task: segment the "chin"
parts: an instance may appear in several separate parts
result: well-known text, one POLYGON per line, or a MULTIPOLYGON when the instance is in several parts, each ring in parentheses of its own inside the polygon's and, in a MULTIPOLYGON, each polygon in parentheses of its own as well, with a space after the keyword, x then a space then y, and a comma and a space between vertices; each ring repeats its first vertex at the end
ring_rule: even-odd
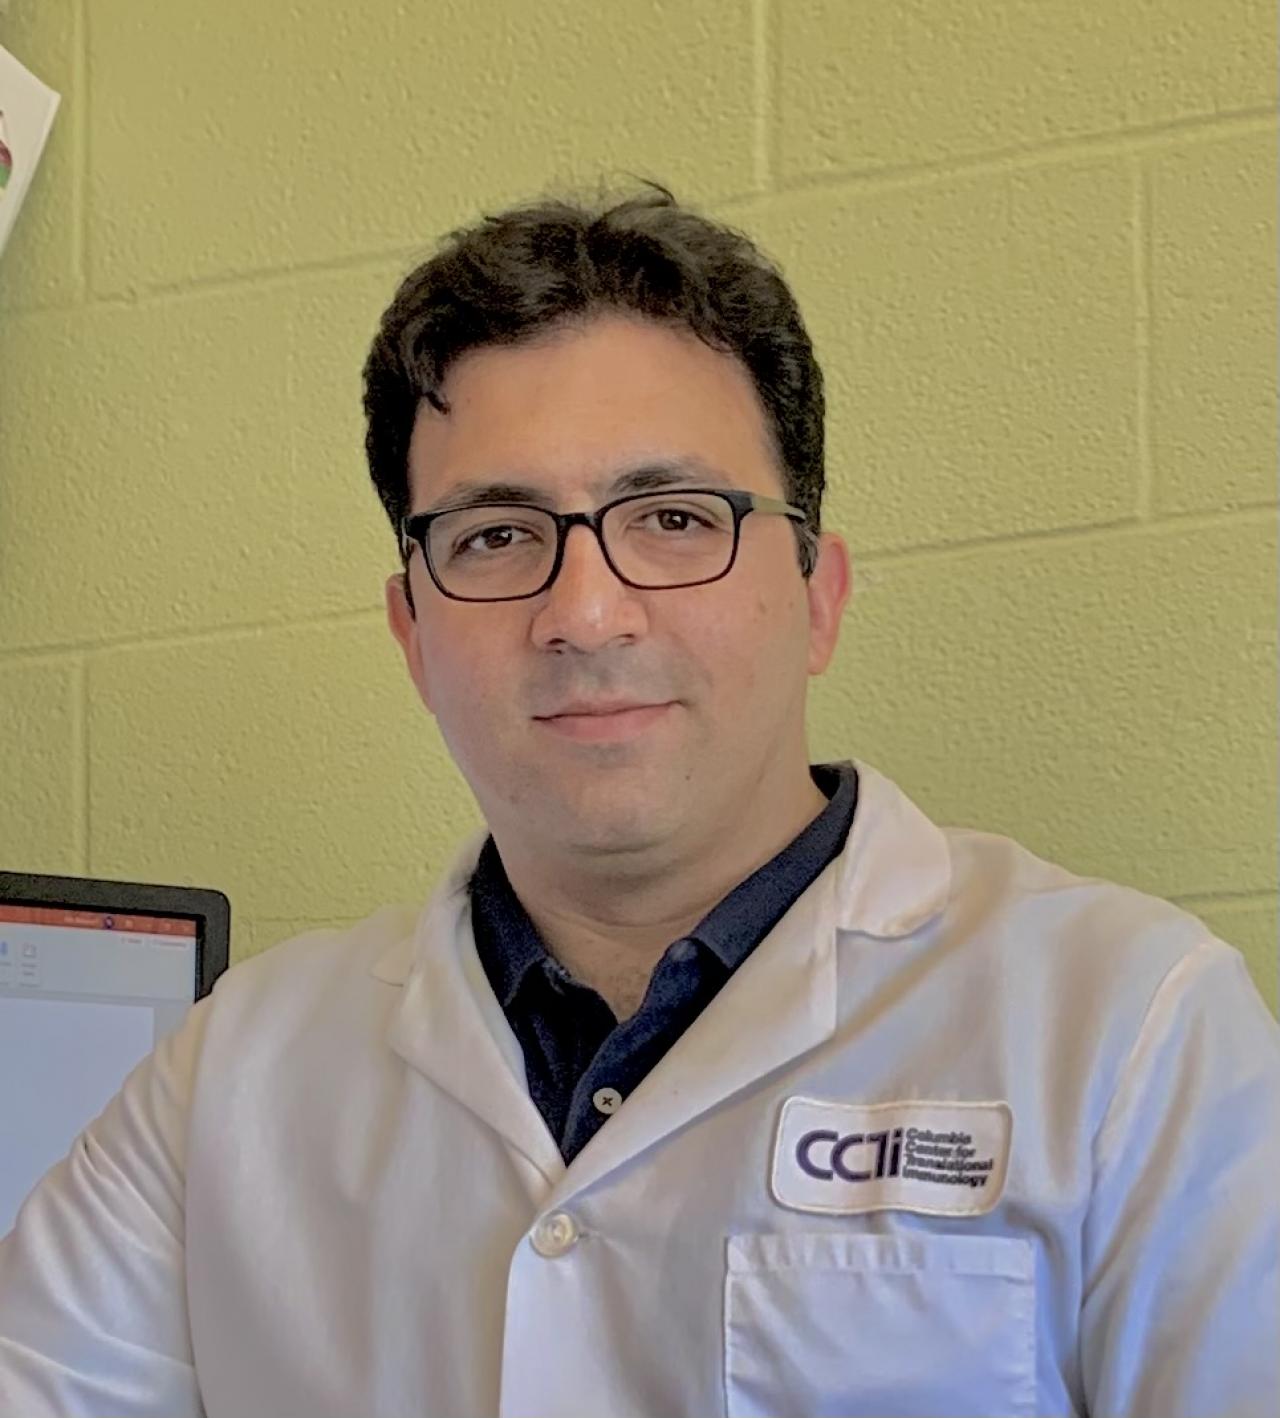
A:
POLYGON ((539 842, 563 850, 612 852, 641 850, 665 836, 664 828, 669 814, 665 805, 654 802, 641 786, 626 787, 604 774, 592 787, 576 793, 565 781, 550 782, 531 796, 523 794, 516 806, 520 832, 539 842))

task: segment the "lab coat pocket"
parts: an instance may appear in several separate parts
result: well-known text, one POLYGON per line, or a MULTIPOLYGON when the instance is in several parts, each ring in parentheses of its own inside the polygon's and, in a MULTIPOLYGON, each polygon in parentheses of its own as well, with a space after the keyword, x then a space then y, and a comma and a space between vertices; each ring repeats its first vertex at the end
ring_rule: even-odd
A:
POLYGON ((724 1371, 727 1418, 852 1418, 858 1414, 883 1418, 971 1418, 978 1414, 1014 1418, 1035 1413, 1035 1261, 1031 1241, 1017 1237, 923 1233, 876 1236, 826 1232, 739 1235, 729 1238, 724 1303, 724 1371))

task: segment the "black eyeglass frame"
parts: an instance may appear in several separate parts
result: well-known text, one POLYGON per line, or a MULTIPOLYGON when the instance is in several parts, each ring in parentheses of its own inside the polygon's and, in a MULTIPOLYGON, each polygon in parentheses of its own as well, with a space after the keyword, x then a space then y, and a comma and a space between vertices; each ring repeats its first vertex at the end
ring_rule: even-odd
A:
POLYGON ((413 514, 401 519, 399 540, 406 571, 413 545, 420 547, 427 570, 438 591, 450 599, 472 603, 488 603, 526 599, 542 594, 553 584, 561 568, 568 532, 576 524, 591 528, 608 566, 622 583, 634 589, 651 590, 681 589, 710 583, 725 578, 733 568, 738 553, 742 520, 750 513, 785 516, 806 525, 808 517, 802 509, 781 500, 748 491, 715 487, 675 487, 624 495, 591 512, 560 513, 528 503, 510 502, 465 504, 436 511, 413 514), (732 554, 724 570, 713 577, 658 587, 645 586, 629 579, 620 572, 609 553, 602 534, 603 517, 614 508, 624 503, 661 496, 665 493, 677 498, 683 494, 717 495, 730 504, 734 517, 732 554), (481 507, 489 509, 518 508, 540 512, 554 519, 557 541, 552 567, 544 583, 533 591, 517 596, 491 597, 466 597, 447 591, 436 572, 428 549, 430 526, 438 518, 459 511, 481 507))

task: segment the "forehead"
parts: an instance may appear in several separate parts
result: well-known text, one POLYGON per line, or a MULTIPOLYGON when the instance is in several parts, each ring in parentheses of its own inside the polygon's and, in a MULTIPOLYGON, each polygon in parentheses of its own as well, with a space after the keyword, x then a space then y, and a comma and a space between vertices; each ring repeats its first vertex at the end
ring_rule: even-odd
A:
POLYGON ((422 401, 410 444, 409 469, 413 509, 422 510, 462 488, 500 482, 543 491, 549 503, 579 501, 585 494, 599 501, 627 471, 658 465, 686 470, 689 479, 776 494, 779 490, 764 412, 748 371, 735 357, 711 349, 691 333, 628 317, 606 316, 515 346, 486 347, 468 352, 450 368, 442 389, 451 411, 446 416, 422 401))

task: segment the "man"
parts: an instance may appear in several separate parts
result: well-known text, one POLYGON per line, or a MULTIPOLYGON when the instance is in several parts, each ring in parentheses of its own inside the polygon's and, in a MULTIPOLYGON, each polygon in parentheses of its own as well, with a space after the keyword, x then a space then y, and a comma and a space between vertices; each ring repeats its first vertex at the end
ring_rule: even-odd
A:
POLYGON ((387 584, 388 621, 419 693, 482 808, 488 829, 465 844, 418 919, 388 908, 349 931, 305 935, 230 970, 33 1193, 0 1251, 0 1413, 346 1417, 353 1415, 1271 1414, 1276 1396, 1280 1036, 1236 953, 1173 905, 1045 863, 1004 837, 936 826, 870 764, 809 765, 804 722, 806 680, 829 664, 851 581, 846 544, 821 528, 823 384, 787 287, 742 238, 685 212, 662 190, 599 214, 554 203, 488 218, 407 278, 384 318, 365 371, 369 463, 405 562, 387 584))

